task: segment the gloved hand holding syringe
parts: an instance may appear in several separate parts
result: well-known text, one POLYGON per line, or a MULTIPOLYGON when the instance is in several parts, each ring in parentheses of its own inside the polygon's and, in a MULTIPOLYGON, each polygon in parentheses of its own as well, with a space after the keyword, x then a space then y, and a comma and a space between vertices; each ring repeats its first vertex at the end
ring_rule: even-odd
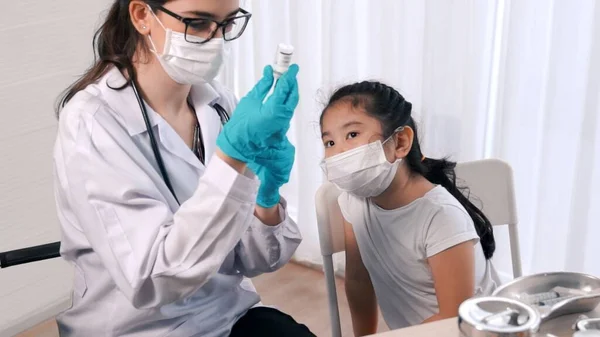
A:
POLYGON ((279 190, 282 185, 288 182, 295 156, 295 149, 286 136, 295 109, 299 100, 298 85, 296 77, 299 70, 297 64, 290 65, 293 47, 280 43, 273 66, 265 66, 263 73, 263 77, 247 95, 241 99, 230 120, 224 127, 217 140, 217 144, 224 153, 233 158, 246 163, 250 169, 258 176, 261 182, 257 198, 257 205, 266 208, 275 207, 280 201, 279 190))
MULTIPOLYGON (((295 148, 289 141, 286 136, 289 127, 289 123, 287 127, 282 129, 278 134, 274 135, 273 139, 278 145, 274 146, 273 150, 265 152, 263 155, 258 157, 253 163, 249 163, 248 166, 259 178, 261 182, 257 198, 257 205, 264 207, 271 207, 279 203, 280 198, 279 191, 280 187, 289 181, 289 177, 293 166, 295 154, 295 148)), ((272 96, 277 86, 278 79, 284 75, 290 67, 294 48, 290 45, 279 43, 272 67, 273 71, 273 84, 264 101, 265 103, 272 96)))

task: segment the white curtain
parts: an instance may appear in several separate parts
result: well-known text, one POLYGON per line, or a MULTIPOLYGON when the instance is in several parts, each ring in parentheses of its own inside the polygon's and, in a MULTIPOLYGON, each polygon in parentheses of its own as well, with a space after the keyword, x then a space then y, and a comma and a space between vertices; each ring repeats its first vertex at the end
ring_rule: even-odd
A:
MULTIPOLYGON (((413 104, 425 155, 432 157, 449 156, 458 162, 496 156, 507 161, 514 167, 520 215, 522 258, 526 272, 568 269, 600 274, 600 264, 592 262, 592 257, 600 255, 599 245, 594 245, 594 238, 600 237, 600 122, 598 105, 600 56, 599 45, 600 5, 591 0, 468 1, 376 0, 276 0, 248 0, 242 3, 254 15, 244 37, 234 44, 221 79, 242 97, 260 77, 263 65, 271 64, 278 42, 295 45, 294 61, 300 65, 299 79, 301 99, 289 136, 297 149, 296 165, 290 183, 283 189, 292 215, 299 223, 305 239, 297 254, 296 259, 319 264, 320 258, 313 195, 323 179, 319 164, 322 154, 318 123, 321 110, 333 89, 344 84, 365 79, 380 80, 397 88, 413 104)), ((507 235, 501 228, 497 232, 498 250, 496 265, 506 274, 511 274, 507 235)))
POLYGON ((489 137, 492 141, 490 154, 508 161, 514 167, 519 210, 522 256, 525 271, 534 272, 553 270, 581 271, 600 276, 600 246, 597 241, 600 236, 600 107, 598 98, 600 93, 600 2, 593 0, 538 0, 518 1, 507 3, 502 38, 502 55, 499 67, 498 96, 489 137))

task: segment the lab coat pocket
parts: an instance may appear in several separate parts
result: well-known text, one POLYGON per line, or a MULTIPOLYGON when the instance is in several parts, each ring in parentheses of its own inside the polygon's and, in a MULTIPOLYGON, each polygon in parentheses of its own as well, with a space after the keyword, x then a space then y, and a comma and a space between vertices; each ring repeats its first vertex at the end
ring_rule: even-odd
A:
POLYGON ((84 296, 87 290, 87 284, 85 278, 84 272, 77 266, 75 266, 74 283, 74 292, 77 296, 82 297, 84 296))

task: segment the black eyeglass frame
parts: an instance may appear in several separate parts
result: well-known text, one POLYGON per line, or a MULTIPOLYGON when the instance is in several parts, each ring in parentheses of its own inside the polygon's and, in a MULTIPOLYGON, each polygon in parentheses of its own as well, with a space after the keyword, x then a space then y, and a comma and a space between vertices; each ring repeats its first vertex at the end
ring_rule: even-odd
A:
POLYGON ((153 6, 152 10, 159 10, 185 24, 185 39, 188 43, 199 44, 204 44, 212 39, 221 28, 224 41, 232 41, 240 37, 244 32, 252 15, 251 13, 241 8, 237 9, 241 15, 236 14, 236 16, 230 17, 222 21, 218 21, 208 17, 190 18, 183 17, 161 6, 153 6), (200 22, 201 21, 209 21, 216 24, 216 29, 203 41, 191 41, 187 39, 187 33, 189 25, 196 22, 200 22), (230 22, 241 18, 245 18, 243 25, 238 34, 232 38, 227 38, 225 29, 230 22))

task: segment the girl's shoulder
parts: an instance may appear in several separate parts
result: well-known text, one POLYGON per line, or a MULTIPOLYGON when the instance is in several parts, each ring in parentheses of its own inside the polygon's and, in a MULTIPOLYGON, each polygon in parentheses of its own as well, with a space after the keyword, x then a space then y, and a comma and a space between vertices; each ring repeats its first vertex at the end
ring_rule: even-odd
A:
POLYGON ((346 192, 342 192, 338 198, 338 204, 340 208, 342 214, 345 220, 351 224, 355 225, 364 218, 365 206, 367 202, 365 198, 356 197, 351 194, 346 192))
POLYGON ((425 199, 431 204, 437 206, 437 208, 456 207, 460 209, 464 209, 460 203, 447 189, 440 185, 436 185, 433 189, 426 193, 423 199, 425 199))
POLYGON ((465 241, 478 240, 479 238, 474 227, 473 221, 465 209, 456 198, 441 186, 433 190, 428 199, 430 206, 430 215, 429 219, 423 228, 423 238, 427 257, 430 257, 442 251, 465 241))

